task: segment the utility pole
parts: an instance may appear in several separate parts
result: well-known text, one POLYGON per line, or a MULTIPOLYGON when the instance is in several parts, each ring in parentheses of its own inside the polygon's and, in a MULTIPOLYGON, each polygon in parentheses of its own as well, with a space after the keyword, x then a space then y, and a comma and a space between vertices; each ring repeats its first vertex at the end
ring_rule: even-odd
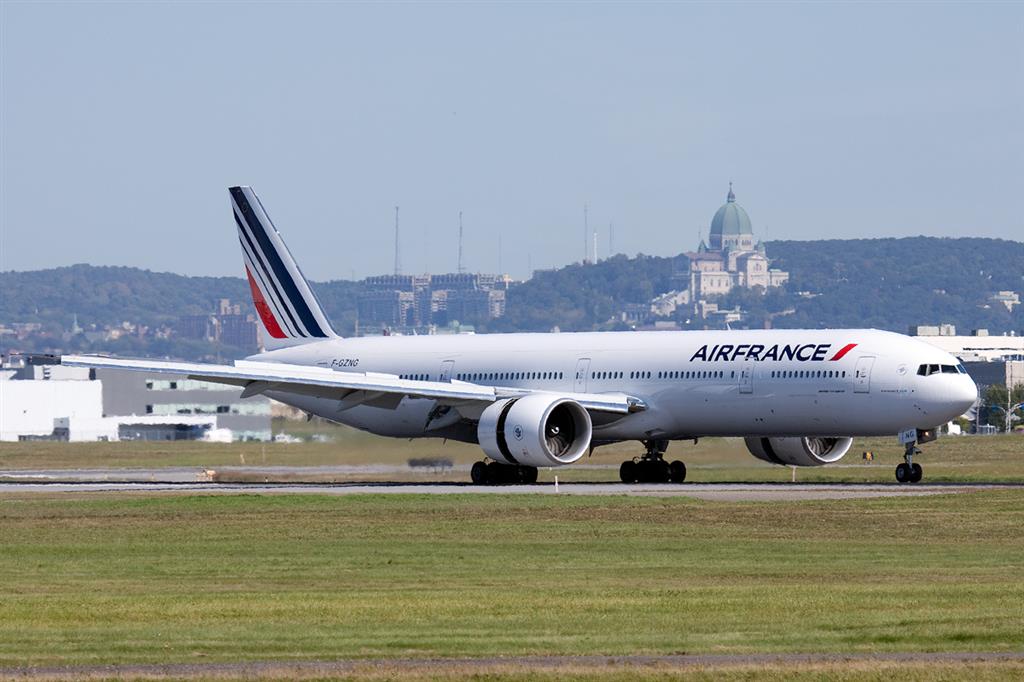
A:
POLYGON ((399 206, 395 205, 395 241, 394 264, 394 273, 396 276, 401 274, 399 226, 399 206))
POLYGON ((459 228, 458 251, 457 271, 460 275, 464 272, 463 265, 463 213, 460 209, 459 214, 459 228))
POLYGON ((1013 404, 1013 392, 1015 387, 1020 386, 1024 387, 1024 376, 1021 376, 1017 369, 1019 366, 1024 367, 1014 361, 1007 361, 1005 369, 1005 381, 1007 389, 1007 395, 1008 405, 1014 406, 1007 410, 1007 431, 1010 431, 1012 427, 1012 421, 1011 417, 1012 413, 1024 406, 1024 395, 1019 395, 1020 403, 1016 405, 1013 404))
POLYGON ((1011 432, 1012 402, 1012 393, 1013 387, 1007 376, 1006 386, 1007 392, 1007 407, 1005 412, 1006 422, 1006 427, 1005 432, 1010 433, 1011 432))

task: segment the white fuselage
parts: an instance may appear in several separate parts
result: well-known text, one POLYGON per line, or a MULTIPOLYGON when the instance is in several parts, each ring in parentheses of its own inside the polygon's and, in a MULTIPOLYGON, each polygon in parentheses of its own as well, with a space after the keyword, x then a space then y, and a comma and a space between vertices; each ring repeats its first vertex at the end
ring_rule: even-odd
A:
MULTIPOLYGON (((680 439, 707 436, 847 436, 892 435, 909 428, 930 429, 965 413, 976 400, 976 384, 961 370, 918 374, 920 365, 959 366, 957 358, 913 338, 877 330, 766 330, 758 331, 625 332, 411 336, 336 339, 276 350, 249 358, 333 368, 340 372, 375 372, 431 381, 466 381, 484 385, 541 390, 556 394, 616 392, 638 397, 646 404, 646 410, 594 421, 594 443, 641 439, 680 439)), ((382 435, 401 437, 460 436, 426 428, 435 401, 405 397, 396 409, 363 405, 343 409, 339 401, 271 390, 268 395, 319 416, 382 435)))

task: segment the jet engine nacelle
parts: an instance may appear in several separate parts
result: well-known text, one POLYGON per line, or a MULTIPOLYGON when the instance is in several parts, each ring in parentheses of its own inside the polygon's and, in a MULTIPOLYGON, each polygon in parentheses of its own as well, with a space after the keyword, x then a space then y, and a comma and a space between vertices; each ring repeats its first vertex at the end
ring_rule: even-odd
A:
POLYGON ((484 410, 478 423, 478 440, 484 452, 497 462, 538 467, 562 466, 578 461, 589 448, 592 434, 592 425, 589 413, 578 403, 570 399, 544 394, 532 394, 525 397, 498 401, 484 410))
POLYGON ((766 438, 746 437, 745 442, 750 453, 759 459, 777 464, 801 466, 818 466, 835 462, 842 458, 852 446, 853 439, 849 437, 786 437, 766 438))

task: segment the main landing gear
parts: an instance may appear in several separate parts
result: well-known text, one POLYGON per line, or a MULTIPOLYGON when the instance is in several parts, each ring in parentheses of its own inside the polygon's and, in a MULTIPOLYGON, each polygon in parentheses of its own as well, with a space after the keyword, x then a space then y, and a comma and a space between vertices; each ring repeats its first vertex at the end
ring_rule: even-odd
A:
POLYGON ((896 480, 900 483, 916 483, 921 481, 923 474, 922 467, 918 464, 913 462, 913 456, 922 452, 916 446, 915 442, 906 443, 904 456, 905 462, 898 465, 895 471, 896 480))
POLYGON ((620 467, 620 480, 625 483, 633 483, 637 482, 648 483, 682 483, 686 476, 686 468, 684 463, 678 460, 669 463, 665 461, 663 456, 669 444, 668 440, 647 440, 642 442, 646 449, 645 454, 638 459, 624 461, 620 467))
POLYGON ((538 476, 538 468, 529 466, 506 465, 495 462, 478 461, 471 467, 471 478, 473 483, 477 485, 529 484, 536 483, 538 476))

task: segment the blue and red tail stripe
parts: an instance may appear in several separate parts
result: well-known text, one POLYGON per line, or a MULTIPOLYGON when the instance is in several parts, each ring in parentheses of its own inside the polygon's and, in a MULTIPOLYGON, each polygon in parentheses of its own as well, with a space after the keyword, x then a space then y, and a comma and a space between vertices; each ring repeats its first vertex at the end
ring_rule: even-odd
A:
POLYGON ((273 339, 320 339, 336 336, 311 288, 255 194, 249 187, 231 187, 229 191, 245 267, 255 306, 265 331, 273 339))

